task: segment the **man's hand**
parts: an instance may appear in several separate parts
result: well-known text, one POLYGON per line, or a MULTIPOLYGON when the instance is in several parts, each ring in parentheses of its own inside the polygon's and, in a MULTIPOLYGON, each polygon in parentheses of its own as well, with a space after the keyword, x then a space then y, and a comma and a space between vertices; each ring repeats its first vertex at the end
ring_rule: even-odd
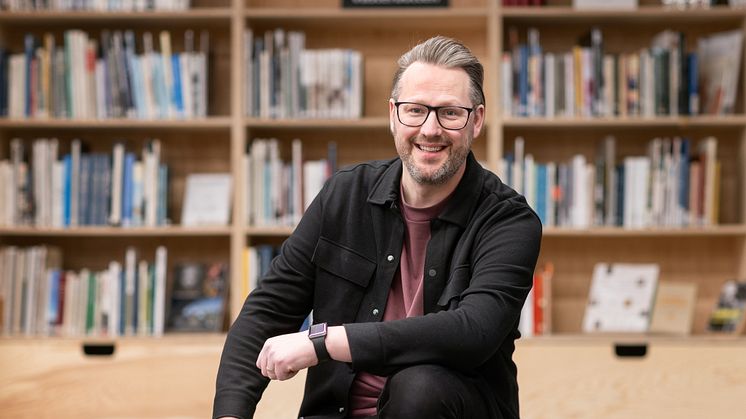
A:
MULTIPOLYGON (((258 357, 256 365, 264 376, 274 380, 287 380, 294 376, 302 369, 317 365, 318 361, 313 344, 309 338, 307 330, 300 332, 282 335, 270 338, 266 341, 258 357)), ((326 342, 327 349, 332 359, 343 362, 348 362, 352 360, 346 333, 344 326, 329 327, 326 342)))
POLYGON ((292 378, 302 369, 316 365, 318 361, 312 342, 308 337, 308 331, 300 332, 276 336, 271 338, 266 341, 257 359, 256 365, 261 371, 264 376, 274 380, 286 380, 292 378))

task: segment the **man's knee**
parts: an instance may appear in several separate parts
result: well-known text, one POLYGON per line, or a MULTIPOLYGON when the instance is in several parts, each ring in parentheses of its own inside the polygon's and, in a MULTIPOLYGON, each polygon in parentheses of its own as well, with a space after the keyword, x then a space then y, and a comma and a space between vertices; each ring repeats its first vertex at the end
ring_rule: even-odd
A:
POLYGON ((453 391, 454 379, 453 374, 446 368, 435 365, 418 365, 401 370, 388 378, 381 404, 381 418, 439 418, 458 417, 459 413, 463 407, 463 398, 459 391, 453 391))

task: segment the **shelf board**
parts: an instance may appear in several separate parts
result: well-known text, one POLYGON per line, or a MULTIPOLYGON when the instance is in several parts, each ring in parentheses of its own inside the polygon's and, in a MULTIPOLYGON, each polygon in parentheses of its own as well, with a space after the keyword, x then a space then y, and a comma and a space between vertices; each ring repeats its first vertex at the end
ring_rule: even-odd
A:
POLYGON ((639 117, 621 118, 591 117, 583 118, 579 117, 569 118, 518 117, 506 117, 502 119, 503 126, 507 128, 557 128, 562 127, 585 128, 640 128, 663 127, 746 127, 746 115, 731 115, 717 116, 716 115, 693 116, 693 117, 679 116, 647 118, 639 117))
POLYGON ((229 129, 231 125, 231 118, 227 116, 217 116, 205 118, 158 120, 128 119, 124 118, 98 120, 94 119, 83 120, 77 119, 16 119, 0 118, 0 128, 29 129, 108 129, 112 128, 121 129, 187 129, 191 130, 198 129, 229 129))
POLYGON ((267 19, 271 20, 275 19, 292 20, 326 20, 357 19, 361 18, 378 20, 385 19, 430 19, 435 18, 454 19, 463 18, 486 19, 489 13, 488 7, 428 8, 404 7, 390 8, 351 9, 335 8, 320 8, 247 8, 244 15, 251 20, 267 19))
POLYGON ((562 334, 527 337, 517 340, 517 346, 550 345, 570 345, 587 344, 591 345, 606 344, 649 344, 661 343, 686 345, 707 344, 711 344, 715 343, 718 345, 727 344, 746 345, 746 336, 732 335, 725 334, 721 335, 712 333, 706 334, 697 334, 686 336, 643 334, 604 333, 592 334, 576 333, 578 334, 562 334))
POLYGON ((357 119, 272 119, 246 118, 243 123, 250 128, 269 128, 276 129, 280 128, 293 129, 299 128, 310 129, 389 129, 389 121, 388 117, 365 117, 357 119))
POLYGON ((230 227, 182 227, 178 226, 158 227, 135 227, 129 228, 97 226, 89 227, 59 228, 15 227, 0 227, 0 236, 29 237, 143 237, 180 237, 203 236, 230 236, 231 231, 230 227))
POLYGON ((736 225, 724 225, 708 227, 655 227, 640 229, 628 229, 617 227, 598 227, 583 229, 577 228, 545 227, 543 233, 544 237, 577 237, 581 238, 588 237, 668 237, 672 236, 683 237, 702 237, 725 236, 746 236, 746 225, 734 224, 736 225))
POLYGON ((112 21, 133 22, 151 21, 157 23, 168 21, 181 21, 185 22, 200 21, 214 21, 229 20, 232 15, 232 9, 226 7, 218 8, 194 8, 183 11, 144 11, 140 12, 72 11, 0 11, 0 23, 8 24, 45 23, 57 22, 64 23, 96 23, 112 21))
POLYGON ((286 226, 270 227, 266 227, 250 226, 245 229, 245 234, 252 236, 281 237, 286 237, 291 235, 295 227, 286 226))
POLYGON ((172 344, 177 345, 197 345, 214 344, 223 345, 226 336, 225 333, 172 333, 166 332, 162 337, 144 336, 123 336, 117 337, 95 336, 74 336, 70 337, 64 336, 42 337, 44 336, 4 336, 0 338, 0 345, 7 344, 16 344, 65 345, 73 344, 86 345, 91 344, 95 345, 124 343, 129 344, 133 343, 137 344, 154 345, 172 344))
POLYGON ((715 18, 724 19, 730 18, 735 21, 743 18, 746 14, 746 10, 727 7, 695 8, 680 9, 657 6, 642 7, 631 10, 617 9, 599 10, 576 9, 565 6, 551 6, 547 7, 502 7, 498 13, 502 17, 512 22, 525 20, 526 21, 546 20, 561 21, 586 21, 602 19, 609 21, 639 21, 643 20, 652 21, 663 19, 669 21, 673 20, 677 22, 700 22, 709 21, 715 18))

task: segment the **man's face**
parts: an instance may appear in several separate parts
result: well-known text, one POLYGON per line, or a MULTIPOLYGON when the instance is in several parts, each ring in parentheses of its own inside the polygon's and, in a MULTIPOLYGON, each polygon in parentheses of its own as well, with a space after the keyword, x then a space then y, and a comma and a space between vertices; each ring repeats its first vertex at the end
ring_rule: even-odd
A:
MULTIPOLYGON (((465 127, 459 130, 447 130, 440 125, 434 112, 430 112, 424 124, 419 127, 411 127, 404 125, 399 121, 394 100, 390 100, 390 123, 397 151, 412 179, 419 184, 428 185, 438 185, 446 183, 463 167, 474 137, 478 136, 483 123, 484 109, 482 105, 474 109, 465 127)), ((399 102, 412 102, 432 106, 460 106, 470 108, 474 107, 469 98, 469 88, 470 84, 468 76, 462 69, 452 69, 416 62, 408 67, 402 75, 400 82, 399 102)))

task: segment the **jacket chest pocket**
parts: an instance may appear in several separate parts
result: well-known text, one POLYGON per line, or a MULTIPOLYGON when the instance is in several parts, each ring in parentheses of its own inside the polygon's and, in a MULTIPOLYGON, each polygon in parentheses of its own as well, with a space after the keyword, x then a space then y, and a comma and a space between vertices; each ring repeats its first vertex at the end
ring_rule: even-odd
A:
POLYGON ((325 238, 321 237, 318 242, 311 260, 316 267, 314 309, 314 322, 326 321, 335 324, 354 321, 359 305, 376 270, 376 263, 353 250, 325 238))
POLYGON ((441 307, 445 309, 453 309, 459 303, 461 294, 470 286, 471 274, 470 265, 463 265, 455 268, 448 281, 437 303, 441 307))

